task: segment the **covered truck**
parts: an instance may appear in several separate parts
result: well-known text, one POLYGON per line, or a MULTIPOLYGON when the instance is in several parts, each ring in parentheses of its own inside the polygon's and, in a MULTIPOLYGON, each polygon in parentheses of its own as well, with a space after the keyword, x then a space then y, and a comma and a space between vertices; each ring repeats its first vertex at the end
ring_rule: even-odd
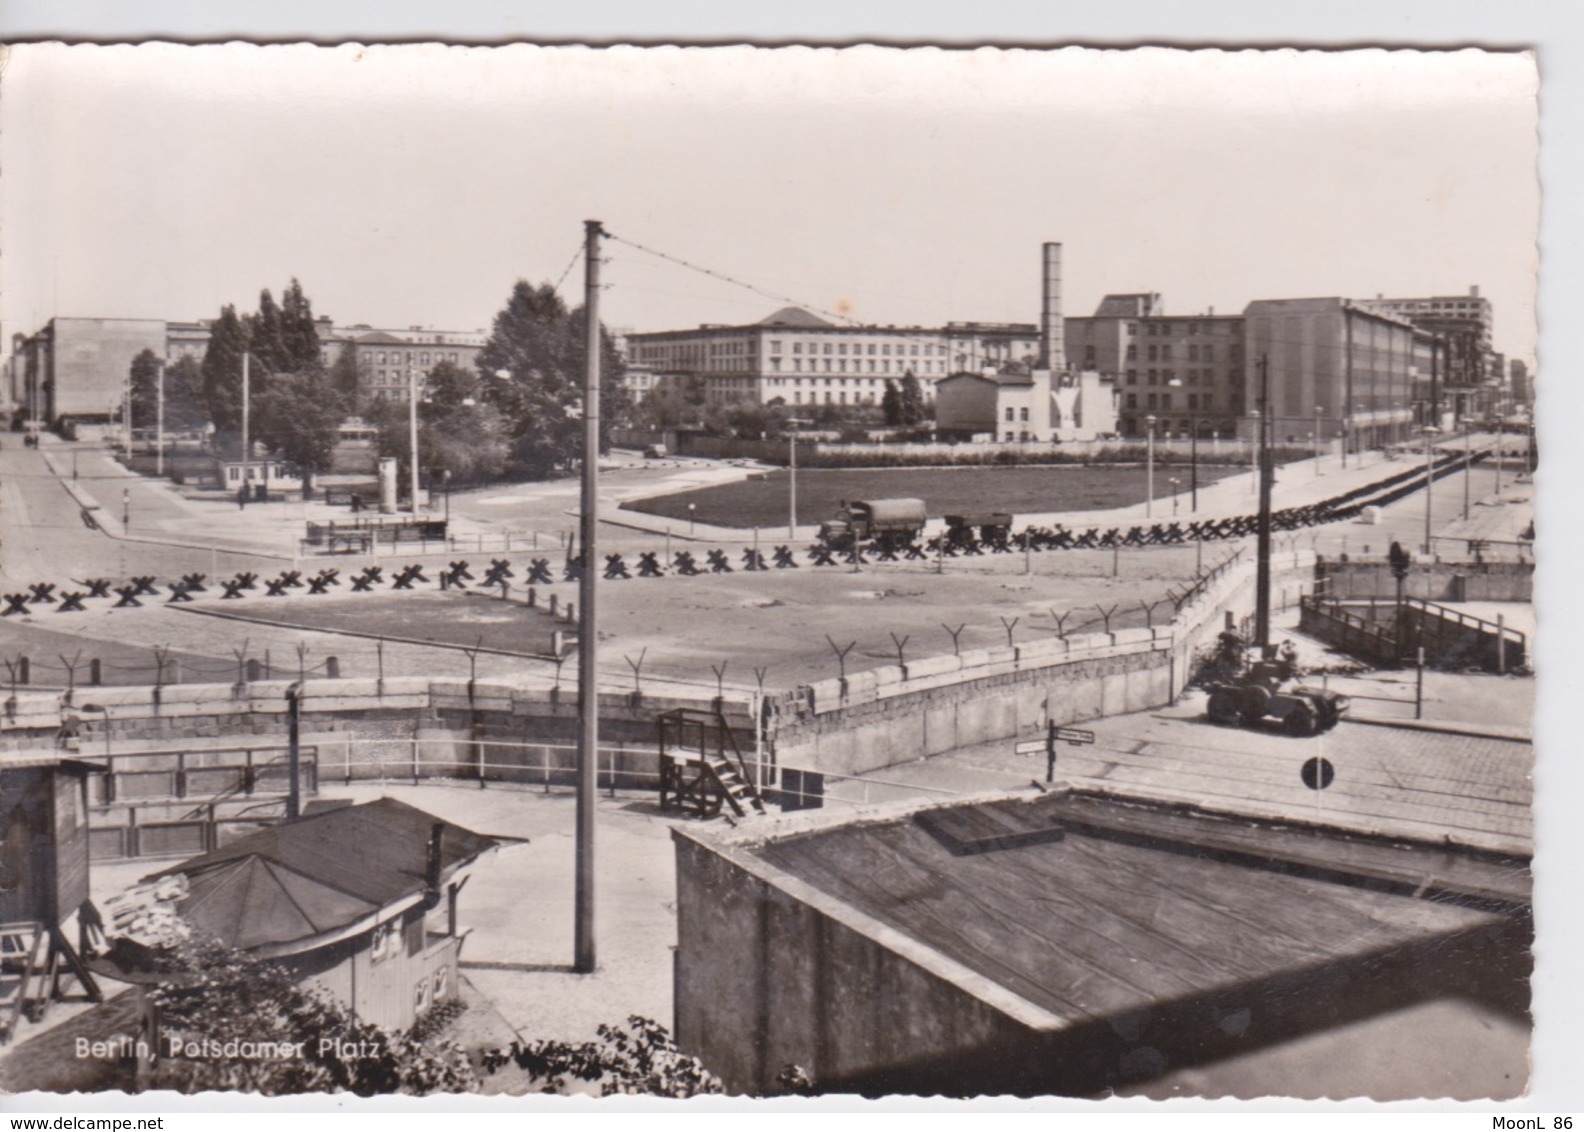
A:
POLYGON ((926 521, 925 503, 919 498, 859 500, 843 504, 831 519, 821 524, 819 532, 820 541, 833 549, 846 551, 857 545, 872 542, 887 546, 907 546, 919 539, 926 521))

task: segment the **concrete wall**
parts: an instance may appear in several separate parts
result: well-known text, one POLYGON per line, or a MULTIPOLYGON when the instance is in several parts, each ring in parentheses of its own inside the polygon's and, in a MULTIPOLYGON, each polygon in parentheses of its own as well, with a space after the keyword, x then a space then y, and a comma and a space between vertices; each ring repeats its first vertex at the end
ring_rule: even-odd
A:
MULTIPOLYGON (((1533 564, 1521 562, 1415 562, 1405 580, 1404 596, 1421 598, 1436 602, 1483 601, 1494 602, 1531 602, 1533 592, 1533 564)), ((1329 559, 1316 563, 1315 576, 1323 594, 1341 599, 1374 597, 1395 601, 1397 584, 1386 558, 1353 558, 1346 561, 1329 559)))
POLYGON ((678 941, 675 987, 675 1035, 682 1051, 699 1056, 731 1093, 776 1093, 775 1077, 785 1066, 798 1065, 825 1091, 842 1091, 843 1082, 871 1081, 890 1072, 911 1074, 919 1065, 939 1060, 962 1061, 965 1050, 1001 1050, 1018 1057, 1028 1050, 1033 1030, 988 1002, 999 989, 980 979, 982 996, 970 992, 974 976, 955 982, 932 953, 788 876, 771 883, 755 873, 775 871, 745 855, 728 858, 676 829, 678 941), (723 1011, 740 1024, 721 1025, 723 1011))
MULTIPOLYGON (((780 703, 774 733, 778 765, 843 774, 858 774, 969 745, 1041 735, 1047 720, 1060 724, 1158 707, 1173 702, 1193 675, 1194 657, 1212 645, 1229 612, 1239 621, 1252 611, 1255 568, 1252 560, 1234 564, 1179 610, 1170 623, 1115 632, 1033 641, 1011 647, 940 656, 802 686, 780 703)), ((1273 564, 1273 608, 1281 609, 1312 588, 1314 557, 1309 551, 1276 555, 1273 564)))

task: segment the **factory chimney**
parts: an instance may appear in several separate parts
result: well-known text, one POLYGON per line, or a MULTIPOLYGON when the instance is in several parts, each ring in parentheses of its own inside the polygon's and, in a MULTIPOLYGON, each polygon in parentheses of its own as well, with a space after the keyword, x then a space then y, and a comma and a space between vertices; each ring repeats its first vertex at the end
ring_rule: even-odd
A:
POLYGON ((1043 244, 1043 279, 1041 325, 1040 368, 1056 374, 1066 369, 1064 334, 1064 323, 1061 304, 1061 290, 1062 244, 1048 242, 1043 244))

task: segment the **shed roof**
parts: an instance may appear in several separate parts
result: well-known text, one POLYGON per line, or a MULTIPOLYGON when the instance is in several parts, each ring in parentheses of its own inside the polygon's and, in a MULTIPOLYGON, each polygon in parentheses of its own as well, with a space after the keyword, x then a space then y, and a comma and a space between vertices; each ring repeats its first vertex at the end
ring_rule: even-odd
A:
POLYGON ((446 875, 500 844, 497 840, 447 822, 397 800, 386 798, 360 805, 325 811, 258 831, 230 845, 165 869, 154 876, 182 873, 188 878, 188 893, 178 906, 178 914, 193 928, 241 950, 284 944, 340 930, 424 890, 429 839, 434 825, 442 827, 441 874, 446 875))
POLYGON ((1074 794, 978 803, 799 833, 743 848, 770 868, 769 878, 789 878, 900 934, 897 938, 996 984, 1046 1017, 1045 1027, 1060 1028, 1160 1004, 1225 994, 1338 964, 1368 961, 1489 925, 1528 900, 1527 862, 1392 844, 1312 829, 1284 828, 1074 794))

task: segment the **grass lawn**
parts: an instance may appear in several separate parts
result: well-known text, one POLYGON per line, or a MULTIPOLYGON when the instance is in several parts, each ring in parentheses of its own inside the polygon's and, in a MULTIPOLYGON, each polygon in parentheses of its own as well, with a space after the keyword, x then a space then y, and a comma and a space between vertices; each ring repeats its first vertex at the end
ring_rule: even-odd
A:
MULTIPOLYGON (((923 498, 931 518, 961 512, 1006 511, 1016 514, 1060 511, 1105 510, 1142 502, 1147 495, 1146 468, 1136 465, 853 469, 811 469, 798 471, 798 520, 809 524, 831 516, 843 500, 907 497, 923 498)), ((623 503, 626 508, 686 520, 692 503, 696 520, 716 525, 742 527, 784 525, 788 519, 789 472, 771 471, 760 478, 623 503)), ((1176 476, 1186 492, 1189 475, 1186 467, 1156 465, 1155 484, 1157 499, 1171 494, 1169 477, 1176 476)), ((1200 486, 1247 469, 1200 462, 1198 473, 1200 486)))

